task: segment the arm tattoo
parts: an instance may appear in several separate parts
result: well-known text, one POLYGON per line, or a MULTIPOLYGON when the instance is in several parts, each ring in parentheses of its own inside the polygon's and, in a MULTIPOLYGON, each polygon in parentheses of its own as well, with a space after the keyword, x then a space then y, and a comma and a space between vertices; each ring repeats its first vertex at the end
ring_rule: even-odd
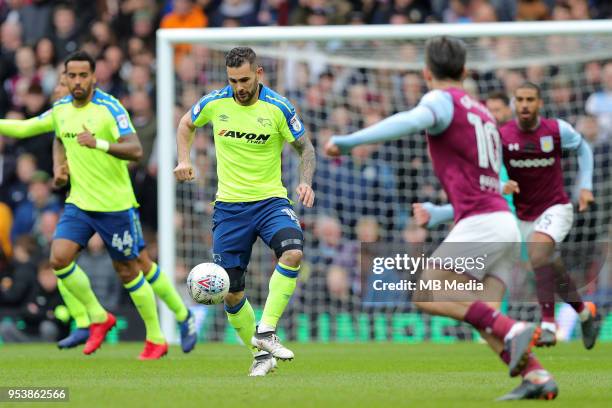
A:
POLYGON ((300 168, 300 182, 311 186, 316 164, 314 147, 309 139, 305 134, 301 138, 291 143, 292 147, 296 150, 301 159, 300 168))

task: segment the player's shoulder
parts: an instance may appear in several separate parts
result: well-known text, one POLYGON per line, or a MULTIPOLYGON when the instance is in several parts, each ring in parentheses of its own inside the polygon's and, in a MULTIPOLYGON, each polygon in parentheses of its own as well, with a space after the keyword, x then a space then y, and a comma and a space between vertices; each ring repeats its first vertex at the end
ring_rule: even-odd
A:
POLYGON ((103 91, 96 87, 92 99, 92 103, 102 106, 109 110, 114 116, 127 113, 125 109, 120 102, 120 101, 111 95, 103 91))
POLYGON ((295 108, 288 99, 272 89, 262 84, 262 86, 259 97, 260 101, 270 104, 278 108, 286 117, 292 117, 295 113, 295 108))
POLYGON ((227 85, 226 87, 212 91, 207 94, 203 95, 200 99, 197 104, 202 108, 207 104, 219 100, 233 97, 233 91, 231 86, 227 85))
POLYGON ((52 109, 54 109, 64 105, 71 104, 73 100, 73 96, 72 95, 68 95, 64 97, 60 99, 59 99, 52 104, 52 109))
POLYGON ((420 102, 427 103, 443 103, 452 102, 452 95, 445 90, 439 89, 435 89, 429 91, 423 95, 420 102))
POLYGON ((559 119, 555 118, 542 118, 544 117, 540 118, 540 126, 541 130, 547 132, 558 133, 560 132, 560 128, 565 124, 571 127, 568 123, 559 119))

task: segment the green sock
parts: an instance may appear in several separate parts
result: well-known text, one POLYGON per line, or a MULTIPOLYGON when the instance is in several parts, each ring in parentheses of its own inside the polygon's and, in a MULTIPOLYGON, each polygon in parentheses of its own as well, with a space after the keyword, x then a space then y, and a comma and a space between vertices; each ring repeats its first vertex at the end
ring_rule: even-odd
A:
POLYGON ((62 279, 58 279, 57 286, 63 300, 71 316, 75 321, 77 328, 88 328, 90 324, 89 316, 85 307, 66 287, 62 279))
POLYGON ((146 273, 145 277, 153 289, 155 293, 169 308, 175 315, 177 321, 182 322, 188 317, 188 311, 176 289, 167 276, 154 261, 150 271, 146 273))
POLYGON ((136 278, 124 286, 128 291, 140 315, 144 322, 146 330, 146 339, 151 342, 157 344, 161 344, 165 343, 165 339, 160 327, 157 310, 154 292, 150 285, 143 276, 141 271, 136 278))
POLYGON ((91 323, 101 323, 106 321, 107 317, 107 312, 101 305, 92 290, 89 279, 82 269, 74 262, 73 262, 66 267, 62 269, 54 271, 56 275, 62 282, 65 287, 86 309, 91 323))
POLYGON ((297 278, 300 267, 290 267, 279 262, 269 282, 269 293, 264 308, 260 324, 260 332, 268 331, 270 329, 275 329, 281 316, 285 309, 296 287, 297 278))
POLYGON ((225 309, 229 322, 247 347, 254 353, 258 351, 255 347, 251 346, 251 339, 255 332, 256 324, 254 310, 245 296, 239 304, 232 307, 225 305, 225 309))

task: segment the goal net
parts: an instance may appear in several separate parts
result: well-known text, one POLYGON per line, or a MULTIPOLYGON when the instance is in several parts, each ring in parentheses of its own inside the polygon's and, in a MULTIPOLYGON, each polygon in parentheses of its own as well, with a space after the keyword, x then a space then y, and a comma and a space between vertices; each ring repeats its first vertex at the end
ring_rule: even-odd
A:
MULTIPOLYGON (((593 22, 559 23, 421 26, 417 27, 369 26, 173 31, 163 30, 158 34, 159 212, 161 266, 174 275, 185 296, 184 284, 187 272, 198 263, 212 260, 211 218, 216 189, 215 150, 210 127, 197 130, 191 155, 198 175, 195 183, 175 184, 172 178, 177 120, 204 94, 227 85, 224 54, 234 46, 250 46, 255 50, 264 69, 264 83, 291 100, 300 115, 317 152, 317 170, 314 182, 316 201, 312 210, 295 205, 305 232, 305 255, 297 290, 282 320, 282 336, 295 341, 389 341, 410 342, 428 339, 445 342, 477 337, 467 326, 445 318, 423 316, 408 302, 368 302, 364 299, 360 269, 360 242, 405 243, 438 243, 446 236, 449 226, 441 226, 427 232, 413 223, 411 203, 430 201, 441 205, 447 199, 432 171, 423 134, 376 146, 363 146, 354 150, 352 156, 333 161, 324 157, 321 149, 332 134, 345 134, 376 123, 388 115, 414 107, 427 89, 421 75, 425 40, 430 36, 445 33, 462 37, 468 45, 469 74, 464 84, 469 93, 483 101, 490 92, 500 91, 509 95, 522 81, 529 80, 542 86, 545 116, 558 117, 572 123, 591 144, 595 157, 594 188, 596 203, 586 213, 577 213, 567 243, 582 245, 609 241, 612 200, 611 165, 612 118, 595 110, 592 94, 612 88, 612 49, 612 28, 593 22), (174 55, 171 47, 179 42, 192 44, 188 52, 174 55)), ((268 291, 268 281, 275 264, 274 254, 259 239, 254 247, 247 274, 247 295, 259 314, 268 291)), ((586 265, 591 273, 580 292, 597 301, 607 321, 602 337, 612 339, 609 292, 612 282, 608 253, 586 265)), ((238 342, 221 307, 199 307, 191 303, 199 318, 201 339, 238 342)), ((282 155, 283 179, 291 198, 295 198, 299 160, 289 146, 282 155)), ((529 320, 539 319, 537 303, 511 301, 504 306, 513 316, 529 320)), ((563 157, 567 190, 576 199, 575 178, 577 165, 574 153, 563 157)), ((562 327, 569 337, 575 329, 575 316, 559 304, 562 327)), ((533 272, 516 269, 517 280, 533 292, 533 272)), ((167 311, 164 316, 166 331, 173 327, 167 311)))

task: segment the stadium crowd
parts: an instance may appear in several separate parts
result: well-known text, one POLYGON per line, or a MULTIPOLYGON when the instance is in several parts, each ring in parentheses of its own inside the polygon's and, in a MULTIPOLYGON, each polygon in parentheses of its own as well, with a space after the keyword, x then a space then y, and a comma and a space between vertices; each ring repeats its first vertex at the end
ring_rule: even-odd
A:
MULTIPOLYGON (((54 1, 38 0, 0 0, 0 118, 23 119, 38 116, 50 108, 52 91, 63 68, 61 60, 74 50, 84 49, 96 58, 97 87, 119 98, 129 111, 144 150, 142 162, 130 167, 150 254, 156 259, 157 193, 155 86, 155 30, 159 28, 353 24, 470 23, 522 20, 568 20, 612 17, 612 3, 604 0, 352 0, 183 0, 165 1, 143 0, 54 1)), ((329 67, 317 70, 305 64, 298 66, 291 84, 276 83, 297 107, 319 152, 314 187, 318 197, 313 211, 302 211, 308 242, 306 253, 311 269, 310 289, 325 293, 328 301, 343 302, 359 291, 359 242, 398 241, 417 243, 442 237, 443 227, 430 234, 410 221, 410 204, 417 201, 445 201, 428 164, 424 139, 393 142, 380 148, 358 147, 350 158, 327 160, 320 150, 331 134, 344 134, 376 122, 391 113, 413 107, 427 89, 418 72, 352 71, 348 73, 329 67), (376 90, 382 87, 395 91, 388 95, 376 90)), ((51 189, 53 134, 34 138, 18 140, 0 136, 0 307, 18 308, 25 325, 20 331, 28 336, 48 339, 65 330, 65 317, 56 315, 61 299, 49 274, 48 251, 66 192, 51 189)), ((600 60, 581 65, 581 82, 576 84, 574 76, 549 66, 535 65, 525 68, 472 73, 472 92, 482 99, 491 91, 502 90, 509 94, 525 79, 542 84, 548 111, 574 124, 593 146, 596 160, 595 197, 607 197, 607 202, 598 202, 594 214, 579 218, 578 225, 592 226, 594 240, 609 225, 612 190, 609 184, 612 130, 612 61, 600 60)), ((214 198, 214 153, 207 129, 196 136, 194 162, 201 176, 190 188, 179 187, 178 194, 188 195, 190 207, 181 208, 176 218, 180 242, 192 243, 188 259, 209 259, 211 202, 214 198)), ((178 45, 176 49, 177 112, 185 112, 203 93, 222 86, 225 78, 205 63, 214 52, 201 46, 178 45)), ((78 261, 88 273, 101 303, 111 311, 128 300, 113 272, 99 236, 93 238, 78 261)), ((183 284, 189 265, 180 258, 176 272, 177 284, 183 284)), ((253 280, 266 273, 255 268, 253 280)), ((497 53, 505 48, 500 40, 497 53)))

